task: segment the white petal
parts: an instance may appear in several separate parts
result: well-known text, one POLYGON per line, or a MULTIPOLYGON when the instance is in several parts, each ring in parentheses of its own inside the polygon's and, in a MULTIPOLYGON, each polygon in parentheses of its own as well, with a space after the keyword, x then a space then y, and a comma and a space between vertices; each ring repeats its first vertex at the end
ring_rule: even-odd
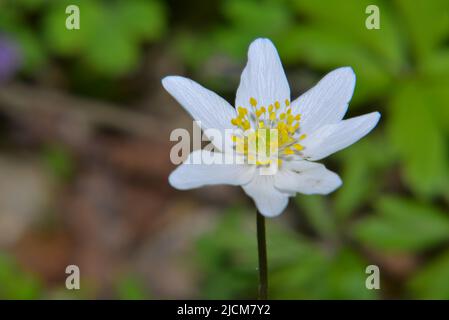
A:
POLYGON ((289 196, 288 194, 281 192, 274 187, 274 176, 270 175, 264 175, 256 174, 251 182, 247 184, 242 187, 247 194, 253 199, 258 210, 261 214, 267 217, 273 217, 277 216, 283 212, 287 205, 289 196))
POLYGON ((255 172, 255 166, 251 166, 243 164, 236 164, 235 161, 231 164, 226 164, 232 155, 202 150, 197 150, 192 152, 183 164, 179 166, 170 174, 169 179, 170 185, 177 189, 183 190, 195 188, 207 185, 223 184, 236 185, 240 185, 248 183, 253 177, 255 172))
MULTIPOLYGON (((236 117, 236 111, 228 102, 213 92, 203 87, 192 80, 178 76, 168 76, 163 79, 162 83, 164 87, 186 110, 194 119, 201 122, 201 127, 203 130, 210 129, 216 129, 222 132, 223 136, 225 136, 224 130, 232 128, 231 119, 236 117)), ((224 150, 224 141, 220 141, 219 145, 215 145, 221 150, 224 150)), ((230 139, 229 134, 225 135, 230 139)))
POLYGON ((376 112, 371 113, 341 121, 339 123, 335 124, 326 125, 308 135, 306 139, 304 139, 302 143, 304 147, 303 153, 303 157, 308 160, 318 160, 349 146, 357 141, 370 132, 377 124, 380 118, 380 113, 376 112))
POLYGON ((349 67, 341 67, 329 73, 323 78, 312 88, 292 102, 292 112, 301 114, 301 133, 305 133, 309 134, 323 125, 336 123, 343 119, 348 107, 348 104, 353 94, 356 80, 353 70, 349 67))
POLYGON ((266 107, 276 101, 284 103, 285 99, 290 99, 290 88, 280 59, 275 47, 271 41, 267 39, 257 39, 251 43, 248 53, 248 61, 246 66, 242 73, 239 87, 236 94, 236 106, 250 107, 249 101, 251 97, 256 99, 259 107, 263 105, 266 107))
POLYGON ((281 169, 275 176, 275 187, 285 192, 297 192, 305 194, 328 194, 341 186, 342 182, 338 175, 331 171, 326 169, 324 165, 317 163, 306 161, 293 161, 291 162, 285 161, 285 168, 281 169))

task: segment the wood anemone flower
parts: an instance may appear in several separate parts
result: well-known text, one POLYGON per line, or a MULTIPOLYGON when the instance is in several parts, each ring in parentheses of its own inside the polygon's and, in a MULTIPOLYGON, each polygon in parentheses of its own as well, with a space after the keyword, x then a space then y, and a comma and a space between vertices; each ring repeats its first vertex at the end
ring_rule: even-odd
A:
POLYGON ((310 194, 328 194, 341 186, 342 182, 338 175, 316 162, 354 143, 371 131, 379 121, 380 114, 375 112, 343 120, 353 93, 356 79, 353 70, 349 67, 339 68, 329 73, 312 88, 298 98, 290 102, 290 88, 276 48, 270 40, 261 38, 252 42, 249 48, 247 64, 243 71, 236 95, 235 108, 218 95, 189 79, 178 76, 167 76, 161 81, 164 87, 191 115, 195 120, 200 121, 203 130, 214 129, 222 133, 223 140, 231 140, 226 144, 215 143, 218 151, 197 150, 191 153, 186 162, 173 171, 169 178, 170 184, 175 188, 184 190, 209 185, 221 184, 240 185, 253 200, 259 212, 266 217, 273 217, 282 213, 288 203, 288 199, 297 193, 310 194), (240 161, 219 163, 212 161, 217 155, 226 157, 237 156, 240 161), (194 157, 200 157, 204 163, 191 164, 194 157), (266 168, 276 167, 272 174, 266 174, 266 168))

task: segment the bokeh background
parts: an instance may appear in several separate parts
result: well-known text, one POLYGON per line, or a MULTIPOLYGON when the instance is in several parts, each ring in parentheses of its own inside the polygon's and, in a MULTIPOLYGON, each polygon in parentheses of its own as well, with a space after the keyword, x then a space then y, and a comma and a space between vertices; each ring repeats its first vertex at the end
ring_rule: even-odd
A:
POLYGON ((232 102, 246 58, 247 47, 255 37, 270 37, 279 49, 292 89, 293 98, 311 87, 327 72, 339 66, 352 66, 357 76, 356 90, 347 117, 378 110, 383 114, 379 126, 359 143, 326 159, 324 164, 341 175, 345 184, 331 196, 296 196, 283 216, 268 221, 270 298, 364 299, 419 298, 449 299, 449 89, 449 4, 447 0, 390 1, 234 0, 222 1, 146 0, 0 0, 0 299, 66 298, 71 299, 256 298, 257 288, 255 214, 252 203, 238 187, 219 186, 183 192, 170 189, 166 178, 174 166, 169 162, 170 132, 177 127, 192 129, 191 117, 161 88, 160 79, 168 74, 189 76, 232 102), (65 7, 70 4, 78 4, 81 11, 81 30, 65 29, 65 7), (81 269, 81 290, 65 290, 65 268, 74 263, 81 269), (381 270, 381 290, 365 289, 366 266, 376 264, 381 270), (380 9, 380 30, 369 30, 365 27, 366 7, 375 3, 380 9))

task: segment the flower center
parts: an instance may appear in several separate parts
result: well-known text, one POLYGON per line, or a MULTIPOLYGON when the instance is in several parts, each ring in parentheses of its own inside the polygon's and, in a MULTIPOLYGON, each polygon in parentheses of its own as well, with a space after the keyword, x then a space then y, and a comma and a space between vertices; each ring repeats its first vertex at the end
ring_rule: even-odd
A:
POLYGON ((293 114, 289 100, 285 99, 285 108, 281 109, 281 105, 278 100, 267 106, 258 106, 258 101, 252 97, 248 100, 251 107, 251 111, 244 107, 238 106, 237 110, 238 114, 237 117, 232 119, 231 123, 239 129, 237 133, 233 136, 234 146, 237 152, 244 155, 249 163, 255 164, 259 166, 269 166, 276 160, 279 167, 282 163, 282 159, 292 155, 300 154, 304 147, 299 142, 305 138, 305 134, 300 134, 300 114, 293 114))

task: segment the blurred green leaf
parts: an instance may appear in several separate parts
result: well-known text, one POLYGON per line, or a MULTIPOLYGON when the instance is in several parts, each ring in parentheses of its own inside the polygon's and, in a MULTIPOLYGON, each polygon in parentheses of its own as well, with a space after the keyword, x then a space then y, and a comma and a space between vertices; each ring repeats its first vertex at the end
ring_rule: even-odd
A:
POLYGON ((340 250, 333 255, 326 255, 318 250, 310 248, 311 250, 304 255, 296 259, 295 263, 274 273, 271 279, 272 284, 271 289, 273 296, 280 299, 371 299, 376 298, 376 292, 369 290, 365 287, 366 273, 365 275, 366 263, 355 253, 346 249, 340 250))
POLYGON ((200 69, 203 63, 212 55, 215 50, 215 48, 210 45, 210 42, 204 40, 203 38, 199 37, 194 33, 184 30, 177 33, 174 40, 173 46, 173 50, 177 52, 182 58, 187 65, 195 69, 200 69))
POLYGON ((285 30, 290 27, 293 21, 293 16, 286 6, 279 1, 264 0, 261 4, 260 1, 248 0, 231 0, 223 3, 223 13, 233 26, 233 28, 252 34, 259 34, 259 36, 267 36, 274 35, 285 30))
POLYGON ((151 41, 158 39, 165 29, 166 19, 165 11, 159 1, 143 1, 137 0, 122 2, 116 2, 107 5, 99 1, 75 2, 80 8, 80 30, 68 30, 65 26, 65 21, 67 17, 65 10, 66 5, 73 3, 68 0, 53 3, 44 18, 44 35, 47 42, 52 51, 62 56, 78 56, 89 65, 91 69, 103 75, 110 76, 119 76, 131 71, 137 66, 140 53, 140 45, 144 40, 151 41))
POLYGON ((305 214, 308 220, 317 231, 324 237, 331 238, 335 237, 336 233, 335 218, 330 208, 326 206, 325 197, 318 195, 297 195, 295 198, 295 204, 302 209, 300 212, 305 214))
POLYGON ((279 1, 265 0, 261 1, 247 0, 231 0, 223 2, 222 7, 223 14, 229 22, 230 27, 218 27, 213 35, 213 39, 220 50, 224 51, 230 55, 239 59, 245 57, 248 45, 252 40, 258 37, 269 37, 276 41, 277 36, 288 29, 292 25, 293 17, 288 8, 279 1))
POLYGON ((370 172, 368 165, 360 162, 355 159, 351 159, 354 160, 349 164, 345 164, 342 174, 342 179, 344 182, 344 187, 337 191, 335 201, 335 210, 338 218, 343 221, 355 213, 355 209, 362 204, 364 200, 371 196, 377 182, 375 179, 370 179, 370 172))
POLYGON ((406 29, 409 33, 412 46, 415 54, 419 61, 422 61, 449 36, 449 2, 445 0, 434 0, 430 1, 422 0, 415 1, 413 5, 410 5, 410 2, 405 0, 396 0, 395 3, 404 22, 406 29))
MULTIPOLYGON (((335 249, 335 252, 326 249, 296 234, 286 226, 278 224, 275 220, 269 219, 267 223, 267 236, 270 288, 270 298, 276 299, 315 298, 374 298, 376 294, 365 289, 365 263, 356 253, 346 250, 335 249)), ((197 249, 199 254, 200 270, 203 277, 203 292, 205 298, 255 298, 258 280, 257 268, 257 249, 255 223, 255 219, 246 219, 241 209, 235 208, 228 211, 218 223, 216 228, 199 240, 197 249)))
POLYGON ((256 266, 257 262, 256 244, 242 224, 241 209, 237 208, 232 208, 224 212, 225 216, 219 222, 216 228, 210 233, 204 235, 198 240, 197 247, 197 260, 203 275, 202 289, 203 298, 224 299, 235 297, 255 296, 257 288, 254 285, 257 280, 256 266))
POLYGON ((414 276, 409 282, 408 286, 413 295, 413 298, 418 299, 449 299, 449 286, 447 285, 449 282, 449 252, 446 252, 427 265, 414 276))
POLYGON ((442 212, 428 205, 401 198, 385 197, 380 199, 377 208, 378 215, 367 217, 356 224, 353 229, 353 233, 357 239, 366 245, 380 250, 393 251, 415 251, 429 248, 449 239, 449 217, 442 212))
POLYGON ((25 29, 21 29, 15 34, 15 38, 19 45, 22 58, 22 70, 31 73, 42 68, 46 61, 46 54, 39 40, 35 38, 31 31, 25 29))
POLYGON ((374 299, 378 296, 376 290, 371 290, 367 289, 365 283, 367 276, 365 271, 368 264, 356 253, 347 248, 340 251, 337 256, 332 258, 327 275, 329 279, 329 292, 328 297, 334 299, 374 299))
POLYGON ((357 76, 357 86, 355 92, 354 99, 360 101, 378 95, 384 94, 391 84, 391 76, 375 57, 365 48, 361 47, 349 39, 346 34, 336 34, 331 32, 327 29, 320 26, 312 26, 307 25, 294 27, 288 30, 279 45, 279 50, 284 60, 289 62, 305 61, 315 67, 328 71, 331 69, 342 66, 352 66, 357 76))
POLYGON ((269 37, 276 43, 282 36, 293 25, 294 21, 293 13, 285 3, 281 1, 267 0, 260 1, 252 0, 231 0, 222 2, 220 9, 227 24, 219 24, 213 25, 204 32, 200 34, 183 30, 177 38, 179 42, 174 46, 178 51, 190 65, 196 68, 200 67, 202 63, 215 54, 226 54, 239 60, 244 58, 250 42, 258 37, 269 37))
POLYGON ((139 51, 137 47, 132 41, 119 26, 114 25, 113 20, 103 20, 97 27, 97 37, 89 39, 89 43, 84 56, 86 63, 93 69, 102 74, 110 76, 118 76, 131 71, 136 68, 138 63, 139 51))
POLYGON ((43 5, 45 0, 9 0, 9 2, 12 2, 14 6, 16 6, 26 10, 35 10, 39 8, 43 5))
POLYGON ((372 60, 377 59, 379 62, 392 71, 397 70, 402 62, 402 51, 400 35, 393 21, 391 9, 389 3, 385 1, 355 0, 340 1, 336 0, 319 1, 307 0, 294 0, 293 2, 296 9, 300 14, 306 16, 310 23, 315 28, 319 26, 322 34, 327 34, 350 40, 354 44, 358 44, 361 50, 369 50, 372 60), (381 13, 381 28, 377 30, 370 30, 365 27, 365 21, 367 17, 365 10, 368 6, 373 4, 377 5, 381 13))
POLYGON ((383 138, 370 136, 369 138, 363 139, 352 146, 344 150, 337 155, 341 160, 343 168, 341 172, 341 176, 344 183, 342 187, 337 190, 335 198, 335 212, 339 220, 343 221, 354 214, 357 207, 370 201, 375 198, 384 180, 379 178, 387 167, 391 165, 394 158, 389 145, 385 143, 383 138))
POLYGON ((38 299, 41 293, 41 286, 38 280, 31 275, 22 271, 8 255, 2 253, 0 256, 0 299, 38 299))
POLYGON ((428 77, 436 79, 442 79, 446 81, 449 80, 449 49, 445 48, 431 53, 421 64, 420 69, 420 73, 428 77))
MULTIPOLYGON (((255 224, 255 219, 247 219, 246 211, 239 208, 233 208, 226 211, 214 230, 200 238, 197 246, 198 260, 203 276, 203 293, 205 298, 254 298, 257 294, 258 275, 257 270, 257 246, 255 224)), ((274 220, 267 220, 267 242, 268 258, 270 262, 270 277, 280 269, 290 265, 298 259, 307 259, 317 250, 312 247, 304 240, 285 227, 276 224, 274 220)))
POLYGON ((357 75, 358 83, 353 101, 357 102, 383 94, 391 88, 392 76, 400 71, 403 67, 404 61, 404 49, 401 41, 401 36, 395 23, 392 9, 387 1, 366 1, 352 0, 343 2, 336 0, 320 1, 298 0, 293 2, 294 9, 304 18, 304 22, 289 29, 283 38, 280 48, 283 58, 289 61, 305 61, 313 66, 326 70, 340 66, 348 65, 353 67, 357 75), (377 30, 368 30, 365 26, 365 8, 372 3, 380 6, 381 16, 381 28, 377 30))
POLYGON ((319 249, 312 246, 307 246, 300 254, 293 257, 291 262, 283 267, 270 273, 270 297, 276 299, 312 299, 315 297, 325 298, 324 296, 326 289, 322 286, 326 286, 325 277, 327 270, 327 263, 325 255, 319 249))
MULTIPOLYGON (((434 114, 433 120, 435 121, 435 126, 438 126, 445 135, 445 139, 447 142, 449 135, 449 107, 448 109, 449 101, 449 71, 445 79, 438 79, 431 82, 430 79, 426 88, 428 102, 432 107, 434 114)), ((448 161, 447 154, 449 147, 446 145, 445 157, 445 161, 448 161)), ((449 180, 449 178, 445 180, 449 180)))
POLYGON ((123 1, 114 9, 116 9, 114 13, 117 18, 116 22, 122 25, 128 35, 139 41, 142 39, 149 40, 156 40, 162 35, 165 29, 166 25, 165 19, 166 15, 164 8, 160 2, 156 1, 151 1, 136 0, 132 1, 123 1))
POLYGON ((121 300, 143 300, 149 298, 143 285, 141 281, 135 276, 131 275, 127 275, 127 276, 119 278, 116 285, 117 298, 121 300))
POLYGON ((98 1, 85 1, 83 2, 67 0, 52 2, 43 18, 43 34, 47 44, 50 49, 57 54, 65 56, 76 56, 82 54, 93 42, 92 38, 96 38, 98 32, 98 25, 106 19, 109 9, 102 7, 98 1), (79 6, 80 10, 80 29, 70 30, 66 28, 66 20, 68 16, 65 12, 66 7, 71 4, 75 4, 79 6))
POLYGON ((432 99, 426 92, 426 84, 411 83, 404 86, 397 92, 392 101, 390 106, 391 118, 389 124, 389 138, 393 146, 399 154, 403 163, 404 177, 407 183, 412 189, 416 193, 422 196, 429 196, 437 194, 444 190, 447 177, 447 153, 445 139, 441 130, 436 115, 436 107, 434 103, 429 103, 432 99))

